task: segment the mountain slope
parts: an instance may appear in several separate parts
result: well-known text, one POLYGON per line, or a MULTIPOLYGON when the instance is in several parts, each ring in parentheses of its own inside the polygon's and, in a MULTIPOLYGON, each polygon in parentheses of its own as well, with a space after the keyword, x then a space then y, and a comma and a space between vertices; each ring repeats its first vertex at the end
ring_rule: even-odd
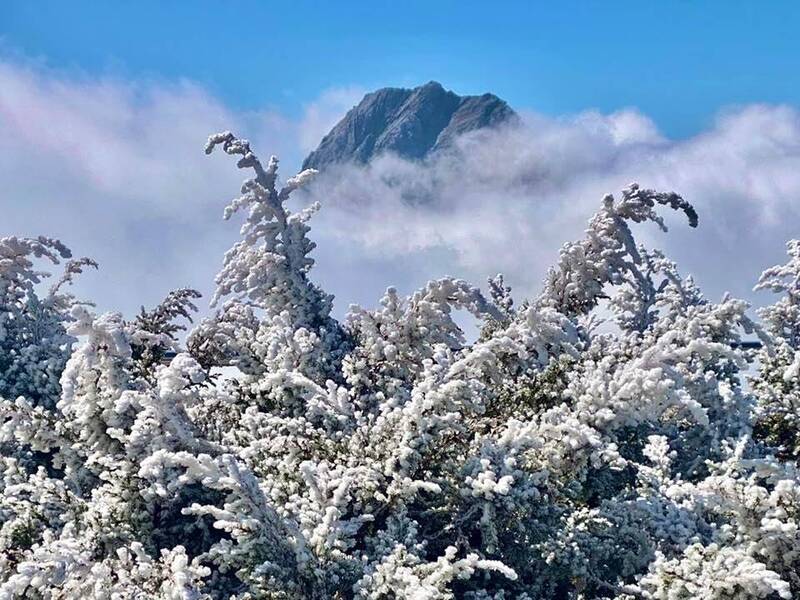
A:
POLYGON ((349 162, 365 163, 384 152, 392 152, 409 159, 420 159, 446 146, 459 134, 517 118, 516 113, 502 100, 492 94, 477 96, 461 96, 446 90, 438 82, 430 82, 414 89, 384 88, 368 94, 325 136, 316 150, 310 153, 303 163, 303 168, 323 169, 333 164, 349 162))

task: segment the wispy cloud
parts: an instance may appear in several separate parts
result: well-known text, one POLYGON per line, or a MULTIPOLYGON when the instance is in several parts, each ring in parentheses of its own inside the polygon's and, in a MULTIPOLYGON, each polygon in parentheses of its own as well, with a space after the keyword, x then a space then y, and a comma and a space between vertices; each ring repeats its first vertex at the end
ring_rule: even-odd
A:
POLYGON ((69 75, 18 61, 0 63, 0 235, 51 235, 62 239, 79 255, 91 255, 101 263, 100 273, 83 277, 79 286, 104 308, 118 308, 130 314, 141 302, 154 303, 173 286, 190 285, 209 291, 222 254, 236 234, 236 227, 221 223, 222 206, 237 193, 242 177, 232 161, 223 156, 205 156, 202 149, 208 134, 228 128, 251 137, 255 146, 287 158, 298 165, 302 157, 300 138, 317 122, 328 120, 331 107, 347 94, 331 92, 311 107, 300 121, 273 111, 236 113, 192 82, 125 81, 116 79, 69 75))
MULTIPOLYGON (((203 161, 202 146, 207 131, 243 124, 243 117, 234 114, 195 85, 188 83, 154 84, 75 78, 20 64, 0 63, 0 206, 2 213, 0 234, 45 234, 60 237, 78 254, 90 254, 102 263, 100 275, 83 277, 82 285, 105 307, 117 305, 128 312, 136 308, 136 302, 153 302, 172 285, 190 284, 195 267, 190 259, 192 240, 209 235, 208 222, 219 214, 216 203, 236 189, 237 175, 218 161, 203 161), (134 289, 141 300, 130 298, 134 289)), ((268 120, 253 116, 247 119, 252 126, 271 126, 268 120)))

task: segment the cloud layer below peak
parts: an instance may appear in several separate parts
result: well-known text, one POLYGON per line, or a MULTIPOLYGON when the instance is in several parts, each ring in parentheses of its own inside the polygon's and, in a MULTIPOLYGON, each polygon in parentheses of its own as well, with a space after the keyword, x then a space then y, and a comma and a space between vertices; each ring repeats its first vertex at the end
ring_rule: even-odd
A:
POLYGON ((591 112, 555 119, 528 113, 522 126, 475 132, 460 139, 453 151, 420 164, 386 156, 365 167, 346 167, 323 177, 313 194, 337 209, 327 211, 325 228, 388 259, 418 255, 421 263, 479 278, 502 270, 527 293, 533 293, 563 242, 581 236, 586 223, 605 193, 618 191, 632 181, 657 189, 678 191, 698 208, 701 223, 698 230, 690 230, 680 214, 667 217, 672 231, 667 235, 647 226, 636 229, 641 241, 667 249, 685 272, 695 273, 713 298, 728 290, 745 298, 762 268, 783 259, 784 241, 800 234, 800 112, 787 106, 752 105, 724 111, 709 129, 687 140, 666 140, 651 120, 633 109, 605 115, 591 112), (427 261, 422 257, 433 250, 438 258, 427 261), (437 264, 443 250, 446 263, 437 264))
MULTIPOLYGON (((418 164, 387 155, 364 167, 345 167, 322 175, 308 193, 324 205, 311 224, 320 283, 338 296, 339 313, 352 301, 372 305, 389 284, 407 292, 447 273, 479 282, 501 270, 522 294, 533 294, 563 242, 580 236, 603 195, 634 181, 648 187, 679 192, 698 208, 701 227, 689 230, 678 214, 667 219, 671 229, 667 236, 648 226, 637 229, 641 241, 663 248, 714 297, 726 290, 750 298, 750 289, 762 268, 783 260, 784 241, 800 234, 800 112, 789 106, 751 105, 724 110, 708 129, 686 140, 667 140, 648 117, 632 109, 605 115, 591 111, 555 119, 528 112, 522 126, 472 133, 458 140, 454 150, 418 164)), ((70 76, 17 62, 0 61, 0 234, 49 235, 62 238, 80 255, 91 255, 101 263, 101 274, 85 276, 81 290, 97 299, 101 309, 117 308, 129 314, 141 303, 154 303, 172 287, 190 285, 209 293, 222 253, 236 237, 236 227, 220 222, 222 205, 237 192, 242 175, 225 156, 204 157, 201 149, 208 133, 228 128, 251 139, 262 155, 280 154, 288 165, 299 165, 303 155, 363 93, 358 87, 327 90, 296 119, 274 111, 241 114, 193 83, 131 82, 70 76)))

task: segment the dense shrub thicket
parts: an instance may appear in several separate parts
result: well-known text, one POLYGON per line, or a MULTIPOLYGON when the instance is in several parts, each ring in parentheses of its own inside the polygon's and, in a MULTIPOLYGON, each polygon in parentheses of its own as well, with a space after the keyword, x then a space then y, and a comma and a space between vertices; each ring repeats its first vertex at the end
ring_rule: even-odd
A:
POLYGON ((45 294, 38 264, 69 259, 70 252, 56 239, 0 238, 0 598, 362 599, 694 599, 789 598, 800 593, 800 241, 789 242, 789 262, 766 271, 757 286, 779 293, 779 301, 751 321, 746 303, 729 297, 713 303, 661 253, 635 244, 630 225, 649 221, 666 230, 659 210, 681 210, 695 227, 696 211, 678 195, 631 187, 604 199, 582 239, 564 246, 539 295, 516 304, 501 276, 489 281, 488 296, 461 280, 437 279, 405 299, 390 287, 375 311, 354 307, 342 323, 331 316, 332 298, 310 281, 309 219, 316 207, 290 213, 284 203, 314 172, 306 171, 277 187, 277 159, 263 165, 245 142, 226 132, 210 137, 207 152, 219 146, 253 174, 224 213, 247 212, 239 241, 226 253, 212 303, 217 311, 187 334, 184 352, 177 348, 181 320, 191 314, 197 294, 190 289, 172 292, 162 305, 129 321, 117 314, 96 315, 64 289, 91 260, 68 261, 64 276, 45 294), (452 317, 455 310, 469 311, 480 324, 480 338, 469 344, 452 317), (758 352, 741 347, 742 334, 756 334, 764 344, 758 352))

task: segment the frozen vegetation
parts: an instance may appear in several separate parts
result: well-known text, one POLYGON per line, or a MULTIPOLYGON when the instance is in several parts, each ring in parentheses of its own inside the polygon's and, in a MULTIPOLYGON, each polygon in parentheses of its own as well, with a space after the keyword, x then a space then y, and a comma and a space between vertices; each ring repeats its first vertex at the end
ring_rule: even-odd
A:
POLYGON ((536 297, 515 300, 500 275, 489 281, 486 294, 464 281, 440 278, 405 299, 390 287, 375 311, 353 306, 343 323, 331 316, 332 298, 312 282, 308 222, 317 206, 292 213, 285 205, 291 193, 314 177, 308 170, 278 186, 276 158, 262 164, 245 141, 225 132, 209 138, 207 153, 219 146, 252 174, 224 214, 246 213, 240 239, 225 255, 212 302, 216 312, 193 327, 179 347, 180 331, 193 310, 197 292, 177 289, 159 306, 128 321, 119 314, 98 314, 68 292, 70 281, 94 262, 72 259, 64 244, 54 239, 0 238, 0 599, 306 599, 701 599, 792 598, 800 595, 800 241, 788 243, 789 262, 766 270, 757 286, 776 293, 777 302, 755 315, 737 298, 712 302, 663 254, 636 244, 631 227, 663 226, 664 211, 681 211, 693 228, 699 216, 681 196, 631 186, 601 201, 582 239, 565 245, 536 297), (455 310, 470 312, 479 324, 480 337, 470 344, 452 318, 455 310), (45 263, 65 264, 64 273, 50 289, 43 283, 45 263), (743 335, 757 336, 764 344, 758 352, 740 347, 743 335), (239 370, 236 378, 217 376, 225 368, 239 370))

